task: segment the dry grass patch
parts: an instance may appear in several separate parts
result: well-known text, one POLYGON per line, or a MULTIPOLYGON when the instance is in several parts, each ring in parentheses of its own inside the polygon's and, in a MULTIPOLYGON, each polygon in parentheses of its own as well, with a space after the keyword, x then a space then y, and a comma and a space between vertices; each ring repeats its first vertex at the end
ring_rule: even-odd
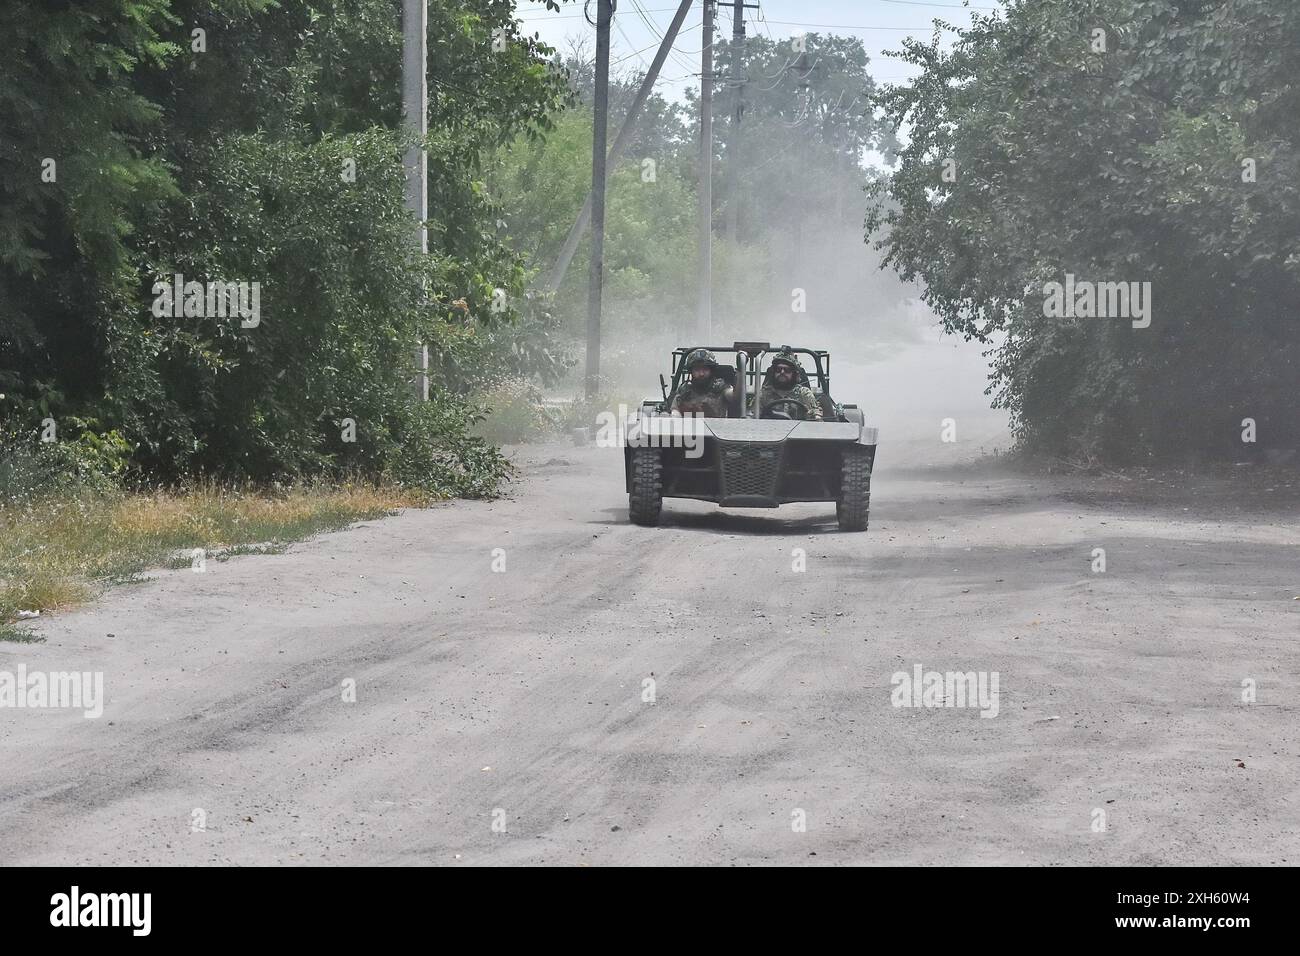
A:
POLYGON ((0 639, 13 639, 14 629, 6 626, 22 610, 47 611, 85 602, 103 585, 128 579, 152 567, 189 564, 180 553, 201 547, 219 560, 224 553, 245 553, 255 546, 272 551, 317 533, 339 529, 357 521, 378 518, 404 507, 423 507, 430 503, 431 495, 408 489, 359 484, 327 487, 290 487, 269 492, 206 485, 175 492, 143 494, 59 496, 0 505, 0 639))

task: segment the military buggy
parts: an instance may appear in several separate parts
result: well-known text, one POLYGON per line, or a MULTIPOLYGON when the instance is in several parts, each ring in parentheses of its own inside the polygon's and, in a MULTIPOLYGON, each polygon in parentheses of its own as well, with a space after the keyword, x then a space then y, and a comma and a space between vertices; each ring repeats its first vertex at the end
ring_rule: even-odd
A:
POLYGON ((685 360, 697 347, 674 350, 671 383, 660 377, 663 400, 646 400, 628 427, 625 445, 625 473, 631 521, 644 526, 657 524, 666 496, 716 502, 720 507, 769 508, 792 502, 834 502, 840 530, 865 531, 868 525, 871 474, 876 450, 877 429, 868 426, 858 405, 838 403, 831 397, 829 352, 783 346, 776 350, 767 342, 738 342, 729 347, 703 347, 719 356, 714 372, 733 388, 725 417, 687 417, 670 413, 670 399, 686 376, 685 360), (812 375, 803 369, 803 384, 811 386, 825 420, 807 420, 803 406, 785 399, 761 409, 755 399, 770 371, 770 358, 781 350, 811 360, 812 375))

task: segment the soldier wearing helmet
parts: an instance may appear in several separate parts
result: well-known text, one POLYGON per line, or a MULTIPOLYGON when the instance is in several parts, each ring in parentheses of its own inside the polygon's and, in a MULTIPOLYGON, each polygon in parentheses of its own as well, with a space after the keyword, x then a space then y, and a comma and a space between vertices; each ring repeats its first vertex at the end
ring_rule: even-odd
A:
POLYGON ((798 416, 789 403, 796 403, 803 408, 803 420, 823 421, 823 412, 815 394, 809 386, 802 383, 802 370, 795 352, 783 348, 774 357, 765 376, 765 380, 758 397, 759 417, 766 417, 770 408, 775 405, 773 410, 793 418, 798 416))
POLYGON ((728 417, 728 404, 734 393, 732 388, 716 374, 718 364, 713 353, 705 349, 696 349, 687 355, 683 363, 687 372, 681 384, 673 394, 669 410, 686 414, 693 413, 711 417, 728 417))

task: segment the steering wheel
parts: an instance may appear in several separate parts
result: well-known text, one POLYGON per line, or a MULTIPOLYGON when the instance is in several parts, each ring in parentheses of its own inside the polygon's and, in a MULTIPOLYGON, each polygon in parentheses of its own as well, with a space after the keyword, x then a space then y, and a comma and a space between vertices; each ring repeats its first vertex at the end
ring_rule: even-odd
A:
POLYGON ((790 398, 783 398, 772 401, 761 410, 760 418, 773 418, 789 420, 804 420, 806 416, 806 409, 801 401, 790 398), (783 410, 781 406, 789 406, 790 411, 783 410))

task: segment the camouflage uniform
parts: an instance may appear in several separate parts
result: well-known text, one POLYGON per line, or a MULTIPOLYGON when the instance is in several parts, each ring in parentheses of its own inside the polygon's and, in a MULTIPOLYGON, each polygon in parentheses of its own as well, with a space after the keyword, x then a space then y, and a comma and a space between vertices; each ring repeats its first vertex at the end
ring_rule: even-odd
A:
POLYGON ((678 388, 672 397, 671 410, 686 413, 697 413, 709 417, 727 417, 728 413, 724 393, 727 387, 726 383, 718 379, 710 379, 706 384, 706 389, 697 389, 692 381, 686 379, 678 388))
MULTIPOLYGON (((796 376, 795 383, 788 389, 779 389, 769 373, 758 395, 758 407, 760 416, 767 407, 774 402, 784 399, 797 401, 805 409, 805 420, 823 420, 822 408, 813 390, 808 385, 802 384, 796 376)), ((799 370, 799 364, 792 354, 782 352, 773 359, 772 368, 779 364, 785 364, 799 370)))
POLYGON ((687 373, 682 382, 672 396, 670 410, 687 414, 698 414, 707 417, 728 417, 727 397, 728 385, 716 376, 718 365, 714 354, 706 349, 697 349, 686 356, 683 364, 687 373), (691 376, 692 369, 702 364, 709 366, 715 374, 700 386, 696 385, 691 376))
POLYGON ((809 386, 798 383, 788 390, 780 390, 773 384, 769 382, 764 385, 760 392, 758 406, 761 414, 771 403, 783 399, 795 400, 805 408, 805 420, 823 420, 823 412, 814 392, 809 386))

